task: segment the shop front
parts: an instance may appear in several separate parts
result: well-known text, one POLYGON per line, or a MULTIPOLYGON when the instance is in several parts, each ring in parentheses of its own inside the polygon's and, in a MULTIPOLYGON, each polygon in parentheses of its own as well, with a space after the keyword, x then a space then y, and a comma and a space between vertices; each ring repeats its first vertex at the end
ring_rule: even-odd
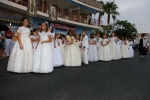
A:
MULTIPOLYGON (((17 30, 17 28, 21 26, 21 19, 26 15, 13 11, 2 8, 0 8, 0 22, 6 24, 14 34, 17 30)), ((30 20, 32 18, 28 17, 29 19, 29 26, 31 26, 32 28, 33 25, 30 20)))

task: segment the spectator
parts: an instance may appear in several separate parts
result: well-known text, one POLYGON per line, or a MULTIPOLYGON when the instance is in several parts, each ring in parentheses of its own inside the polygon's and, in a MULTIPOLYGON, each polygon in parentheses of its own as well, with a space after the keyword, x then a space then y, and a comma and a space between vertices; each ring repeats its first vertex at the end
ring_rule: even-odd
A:
POLYGON ((8 58, 13 47, 14 43, 12 39, 13 38, 13 34, 11 30, 10 29, 7 31, 5 31, 5 35, 6 39, 5 42, 6 48, 5 49, 6 55, 8 58))
POLYGON ((5 45, 4 38, 5 38, 4 34, 0 31, 0 59, 2 59, 2 55, 3 55, 5 49, 5 45))

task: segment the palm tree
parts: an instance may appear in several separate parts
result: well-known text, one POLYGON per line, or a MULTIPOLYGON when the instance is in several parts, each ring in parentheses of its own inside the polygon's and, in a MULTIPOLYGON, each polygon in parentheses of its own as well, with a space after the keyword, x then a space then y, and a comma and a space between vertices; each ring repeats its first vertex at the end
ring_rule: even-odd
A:
POLYGON ((120 15, 119 14, 118 10, 117 12, 118 6, 113 2, 115 1, 110 1, 112 2, 105 2, 107 3, 103 5, 104 12, 107 14, 107 24, 109 28, 110 22, 110 18, 112 15, 113 20, 116 20, 116 16, 120 15))

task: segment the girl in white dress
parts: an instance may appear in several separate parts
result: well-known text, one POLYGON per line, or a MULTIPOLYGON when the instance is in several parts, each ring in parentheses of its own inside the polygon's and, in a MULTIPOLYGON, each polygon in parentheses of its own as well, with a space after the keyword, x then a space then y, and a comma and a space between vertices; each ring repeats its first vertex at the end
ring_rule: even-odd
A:
POLYGON ((17 32, 18 36, 18 39, 15 44, 13 48, 8 62, 7 71, 9 71, 19 73, 28 73, 32 71, 32 64, 33 58, 32 60, 33 54, 32 44, 31 41, 30 36, 30 32, 29 28, 27 28, 28 23, 28 19, 26 18, 22 18, 22 22, 23 26, 18 28, 17 32))
POLYGON ((121 48, 121 54, 122 58, 130 58, 130 56, 128 48, 128 44, 124 37, 122 37, 121 48))
POLYGON ((111 38, 109 38, 110 42, 110 44, 109 42, 110 49, 112 60, 116 60, 121 59, 121 54, 119 49, 116 43, 116 38, 114 33, 112 33, 111 36, 111 38))
POLYGON ((100 49, 101 43, 102 38, 100 38, 100 34, 99 33, 96 35, 96 41, 97 39, 96 43, 97 49, 98 51, 100 49))
POLYGON ((39 37, 40 37, 37 48, 34 53, 33 66, 33 72, 38 73, 49 73, 53 71, 53 60, 52 49, 49 43, 52 41, 52 37, 50 32, 48 31, 48 27, 47 23, 44 22, 40 25, 42 25, 42 28, 40 32, 39 33, 39 37))
POLYGON ((53 56, 53 66, 55 67, 59 67, 63 65, 63 61, 61 51, 58 45, 58 41, 57 38, 59 38, 59 34, 55 34, 55 38, 53 39, 54 41, 53 56))
POLYGON ((62 42, 62 34, 60 34, 58 38, 57 36, 58 47, 59 46, 61 52, 62 58, 63 56, 64 50, 64 46, 62 42))
POLYGON ((37 47, 37 44, 39 40, 38 31, 37 29, 33 29, 31 32, 31 36, 30 37, 32 42, 33 48, 33 50, 34 52, 37 47))
POLYGON ((112 57, 111 59, 110 47, 108 46, 109 42, 109 39, 108 41, 107 37, 105 33, 103 36, 103 38, 101 42, 101 48, 99 49, 98 56, 98 60, 107 61, 111 61, 112 57))
POLYGON ((98 61, 97 50, 96 41, 97 41, 95 37, 94 39, 94 34, 91 34, 90 37, 89 44, 88 57, 88 61, 94 62, 92 61, 98 61))
POLYGON ((76 39, 75 41, 76 33, 74 32, 69 32, 71 33, 70 40, 68 37, 64 52, 63 61, 64 59, 64 66, 70 67, 81 66, 81 56, 79 46, 75 43, 76 39))
POLYGON ((132 42, 130 38, 129 41, 129 48, 130 58, 133 58, 134 56, 133 44, 133 40, 132 42))

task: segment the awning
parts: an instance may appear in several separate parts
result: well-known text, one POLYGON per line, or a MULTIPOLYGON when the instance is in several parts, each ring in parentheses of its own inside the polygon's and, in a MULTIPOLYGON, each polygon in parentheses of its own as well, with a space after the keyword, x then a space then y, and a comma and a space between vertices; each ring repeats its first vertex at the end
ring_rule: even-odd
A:
POLYGON ((80 7, 84 9, 89 10, 95 13, 98 13, 99 11, 88 7, 75 2, 71 0, 66 0, 67 2, 72 3, 72 4, 80 7))

